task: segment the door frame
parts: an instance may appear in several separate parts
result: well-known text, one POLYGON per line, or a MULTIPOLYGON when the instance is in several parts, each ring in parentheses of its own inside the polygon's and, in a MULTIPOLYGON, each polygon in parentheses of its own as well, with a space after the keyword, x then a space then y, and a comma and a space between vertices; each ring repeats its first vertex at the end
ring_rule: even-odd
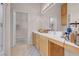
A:
POLYGON ((13 36, 12 43, 12 47, 15 47, 16 43, 16 11, 13 11, 13 36))

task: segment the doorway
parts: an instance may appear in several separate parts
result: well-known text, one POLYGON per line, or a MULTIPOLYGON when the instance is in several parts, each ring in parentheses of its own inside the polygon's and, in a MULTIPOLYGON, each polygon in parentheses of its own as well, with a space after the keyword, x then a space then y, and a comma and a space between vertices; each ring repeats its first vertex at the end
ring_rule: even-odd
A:
POLYGON ((27 43, 28 31, 28 18, 27 13, 17 12, 16 13, 16 44, 26 44, 27 43))
POLYGON ((13 19, 14 17, 13 30, 14 30, 13 33, 13 44, 14 46, 18 45, 27 44, 28 38, 28 14, 26 13, 20 12, 16 12, 15 11, 14 15, 13 19))

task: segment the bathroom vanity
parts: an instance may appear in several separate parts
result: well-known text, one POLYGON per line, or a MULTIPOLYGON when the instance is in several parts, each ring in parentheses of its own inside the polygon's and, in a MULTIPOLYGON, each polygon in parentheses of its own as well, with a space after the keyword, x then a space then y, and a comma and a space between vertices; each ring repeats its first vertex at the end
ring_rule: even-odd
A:
POLYGON ((33 43, 35 46, 39 51, 41 55, 46 56, 70 56, 75 55, 73 56, 77 55, 75 56, 79 55, 79 46, 75 45, 76 44, 69 42, 71 41, 68 41, 63 38, 62 37, 62 32, 58 32, 60 31, 56 32, 44 33, 37 32, 33 32, 32 34, 33 38, 33 43))

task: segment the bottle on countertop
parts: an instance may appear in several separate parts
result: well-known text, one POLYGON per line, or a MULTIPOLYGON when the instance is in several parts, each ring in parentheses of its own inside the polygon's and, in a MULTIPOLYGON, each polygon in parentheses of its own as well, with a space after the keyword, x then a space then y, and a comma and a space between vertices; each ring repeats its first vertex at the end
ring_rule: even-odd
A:
POLYGON ((70 33, 72 32, 72 30, 70 26, 68 26, 67 31, 67 36, 68 40, 70 40, 69 35, 70 37, 70 33))
POLYGON ((75 27, 74 25, 73 30, 70 35, 70 42, 75 43, 76 45, 77 37, 77 29, 78 31, 77 24, 76 25, 77 21, 75 21, 75 27))
POLYGON ((71 31, 69 38, 70 38, 70 42, 75 43, 76 37, 76 35, 74 31, 72 33, 71 31))

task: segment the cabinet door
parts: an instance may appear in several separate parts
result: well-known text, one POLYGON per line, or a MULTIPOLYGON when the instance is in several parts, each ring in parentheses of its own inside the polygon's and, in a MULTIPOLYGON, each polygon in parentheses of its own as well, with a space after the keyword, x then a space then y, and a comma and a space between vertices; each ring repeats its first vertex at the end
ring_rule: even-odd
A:
POLYGON ((43 51, 44 55, 48 55, 48 39, 49 38, 43 37, 42 41, 43 39, 43 51))
POLYGON ((47 56, 48 54, 48 39, 45 37, 41 36, 40 39, 40 51, 42 55, 47 56))
POLYGON ((41 35, 40 38, 40 51, 41 55, 45 55, 43 53, 43 41, 41 35))
POLYGON ((55 56, 54 53, 54 49, 55 51, 54 47, 54 43, 51 43, 49 40, 48 43, 48 55, 51 56, 55 56))
POLYGON ((61 7, 61 23, 62 25, 66 25, 67 23, 67 4, 65 2, 61 7))
POLYGON ((36 44, 35 45, 37 49, 38 38, 37 37, 37 33, 36 35, 36 44))
POLYGON ((34 33, 32 33, 32 41, 35 46, 36 40, 36 34, 34 33))
POLYGON ((38 37, 38 43, 37 46, 38 44, 38 49, 40 49, 40 34, 38 37))
POLYGON ((64 56, 64 48, 54 43, 49 41, 49 56, 64 56))
POLYGON ((36 45, 37 49, 39 49, 40 41, 39 42, 40 38, 40 35, 37 35, 36 33, 36 45))
POLYGON ((54 50, 55 48, 54 53, 54 55, 57 56, 64 56, 64 48, 56 44, 54 44, 54 50))

